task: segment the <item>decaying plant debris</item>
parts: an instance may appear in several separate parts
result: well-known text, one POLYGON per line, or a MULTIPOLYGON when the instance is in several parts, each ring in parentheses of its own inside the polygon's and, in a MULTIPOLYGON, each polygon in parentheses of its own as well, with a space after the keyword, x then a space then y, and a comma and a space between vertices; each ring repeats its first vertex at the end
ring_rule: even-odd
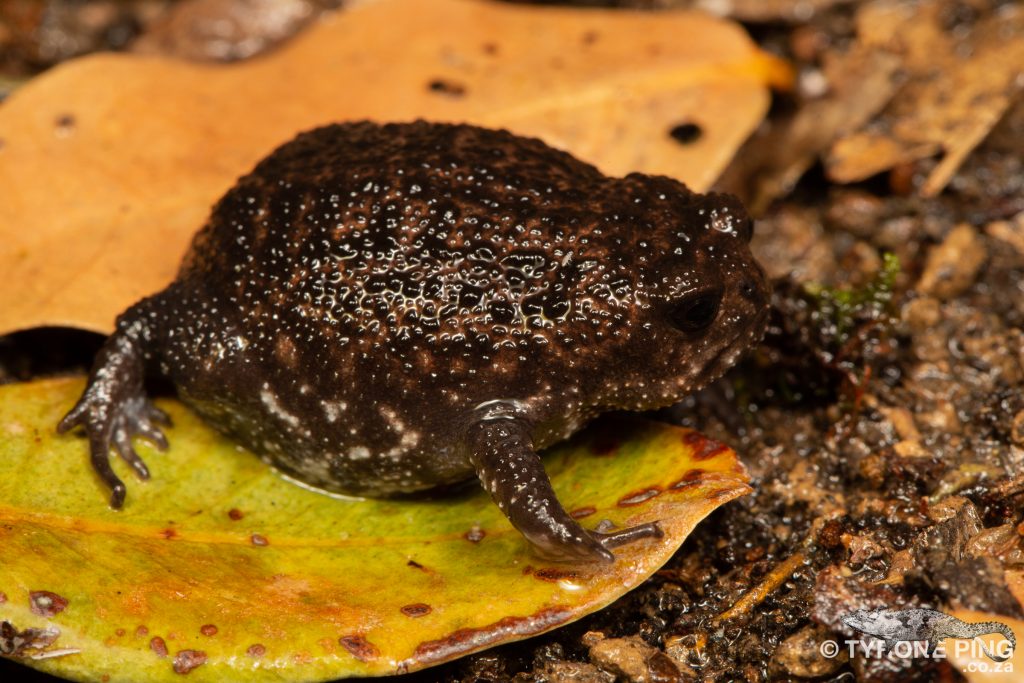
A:
MULTIPOLYGON (((773 325, 762 347, 715 386, 659 416, 697 428, 737 449, 755 477, 756 492, 710 517, 655 577, 607 609, 547 636, 486 652, 407 679, 463 681, 615 681, 839 679, 848 674, 861 681, 962 679, 950 661, 822 657, 819 643, 853 636, 840 619, 851 610, 923 606, 948 611, 970 610, 1001 620, 1024 620, 1024 175, 1024 104, 1021 99, 1024 34, 1019 3, 986 0, 694 4, 735 11, 763 44, 800 67, 799 89, 784 97, 720 182, 762 213, 754 248, 776 281, 773 325)), ((3 341, 0 378, 65 368, 61 361, 40 364, 25 336, 3 341)), ((6 38, 8 73, 22 79, 30 69, 12 56, 6 38)), ((621 5, 663 6, 677 2, 617 2, 621 5)))

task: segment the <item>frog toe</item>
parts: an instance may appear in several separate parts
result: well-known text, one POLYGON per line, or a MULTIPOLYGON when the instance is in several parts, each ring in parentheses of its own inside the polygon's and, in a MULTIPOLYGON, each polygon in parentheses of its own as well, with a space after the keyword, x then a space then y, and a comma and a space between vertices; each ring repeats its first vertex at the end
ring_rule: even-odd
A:
POLYGON ((611 532, 605 532, 595 531, 591 533, 604 548, 617 548, 644 539, 658 539, 663 537, 664 533, 656 521, 611 532))
POLYGON ((91 463, 95 472, 105 486, 110 489, 110 508, 120 509, 123 505, 126 494, 126 487, 122 480, 115 474, 111 466, 109 457, 110 443, 110 436, 101 434, 99 430, 90 430, 89 434, 91 463))
POLYGON ((603 545, 600 540, 590 533, 580 529, 580 533, 572 536, 555 539, 527 535, 538 555, 547 560, 559 562, 573 562, 610 564, 616 560, 614 554, 603 545))
MULTIPOLYGON (((145 401, 145 415, 147 419, 145 422, 151 427, 155 425, 166 427, 172 427, 172 420, 168 414, 148 401, 145 401)), ((154 431, 159 434, 159 429, 154 431)), ((162 439, 162 434, 159 435, 162 439)))
POLYGON ((133 468, 140 479, 147 480, 151 477, 148 468, 145 463, 135 451, 131 441, 131 436, 128 430, 122 428, 115 431, 114 438, 114 446, 120 457, 133 468))

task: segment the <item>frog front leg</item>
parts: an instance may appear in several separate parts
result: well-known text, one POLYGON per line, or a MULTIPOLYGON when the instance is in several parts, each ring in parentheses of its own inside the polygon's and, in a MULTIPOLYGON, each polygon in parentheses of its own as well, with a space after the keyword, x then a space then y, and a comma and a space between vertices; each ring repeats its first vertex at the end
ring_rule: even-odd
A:
POLYGON ((141 480, 149 479, 149 470, 132 446, 132 436, 139 435, 151 441, 162 451, 167 447, 167 441, 157 425, 169 426, 170 420, 166 414, 152 405, 146 396, 143 388, 147 351, 151 347, 154 334, 154 310, 155 298, 137 303, 118 318, 115 332, 105 341, 96 358, 85 390, 77 403, 58 424, 57 433, 63 433, 82 425, 88 437, 91 462, 96 473, 111 491, 110 506, 119 509, 123 504, 127 488, 111 467, 109 459, 111 447, 134 469, 141 480))
POLYGON ((542 463, 533 446, 529 422, 523 418, 509 415, 497 417, 491 416, 478 419, 469 425, 466 438, 471 460, 482 484, 515 528, 547 558, 560 561, 591 562, 613 562, 614 556, 609 549, 643 538, 662 537, 662 532, 655 522, 608 533, 585 530, 569 515, 558 501, 542 463))

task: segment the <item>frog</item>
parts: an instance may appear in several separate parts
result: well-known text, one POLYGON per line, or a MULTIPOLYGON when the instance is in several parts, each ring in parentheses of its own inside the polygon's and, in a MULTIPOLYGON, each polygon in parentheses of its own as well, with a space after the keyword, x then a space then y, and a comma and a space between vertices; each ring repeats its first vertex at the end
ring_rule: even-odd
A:
POLYGON ((296 483, 355 498, 425 495, 477 479, 503 514, 542 557, 565 562, 610 563, 618 546, 663 536, 658 523, 586 529, 560 504, 538 453, 574 434, 602 412, 650 410, 673 404, 718 378, 763 337, 769 310, 769 283, 749 248, 754 226, 739 200, 729 194, 695 192, 673 177, 633 173, 617 178, 539 140, 472 124, 419 121, 384 123, 361 121, 329 124, 300 134, 262 159, 215 203, 206 223, 193 238, 171 285, 125 309, 98 352, 81 397, 59 423, 58 431, 85 430, 91 464, 116 510, 125 502, 126 486, 110 464, 115 453, 144 481, 150 471, 133 446, 134 436, 167 450, 168 415, 151 402, 143 381, 153 374, 170 380, 183 404, 296 483))

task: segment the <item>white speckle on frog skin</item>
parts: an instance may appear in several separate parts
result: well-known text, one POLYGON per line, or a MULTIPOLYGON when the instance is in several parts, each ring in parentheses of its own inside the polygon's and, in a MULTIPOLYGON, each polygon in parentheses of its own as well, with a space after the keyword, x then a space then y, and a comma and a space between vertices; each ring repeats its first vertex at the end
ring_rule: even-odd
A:
POLYGON ((286 411, 281 405, 277 396, 269 388, 269 384, 264 383, 260 393, 260 397, 263 404, 270 414, 274 416, 294 429, 298 429, 301 425, 300 419, 296 416, 286 411))
POLYGON ((320 402, 326 418, 329 423, 335 423, 348 408, 348 404, 344 401, 325 401, 320 402))
POLYGON ((349 449, 348 454, 348 458, 351 460, 364 460, 369 459, 371 454, 369 449, 364 446, 356 446, 349 449))

